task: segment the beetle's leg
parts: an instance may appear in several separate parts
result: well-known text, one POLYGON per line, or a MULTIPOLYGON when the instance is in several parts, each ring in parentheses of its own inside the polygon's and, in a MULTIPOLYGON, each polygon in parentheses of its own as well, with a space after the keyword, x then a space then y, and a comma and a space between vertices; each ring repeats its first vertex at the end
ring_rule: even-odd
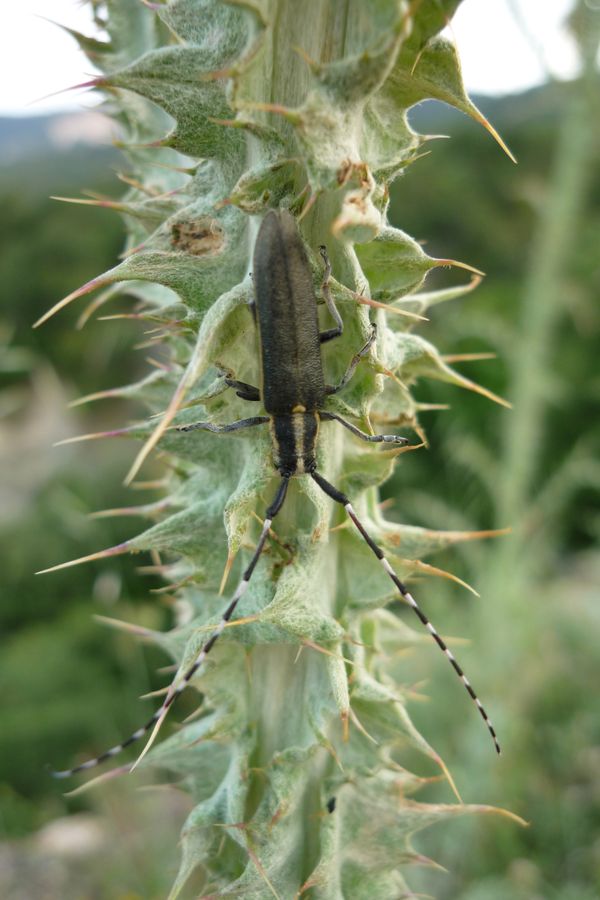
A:
POLYGON ((176 426, 176 430, 180 432, 187 432, 199 429, 206 430, 215 433, 225 433, 240 430, 245 428, 264 424, 270 421, 268 416, 256 416, 249 418, 238 420, 228 424, 220 425, 202 421, 179 426, 176 426))
POLYGON ((225 382, 227 385, 235 390, 237 396, 248 401, 257 401, 261 400, 259 388, 243 382, 233 379, 229 377, 225 377, 225 382))
POLYGON ((319 248, 319 252, 323 260, 325 267, 321 289, 322 294, 330 314, 336 323, 336 327, 320 333, 319 337, 320 343, 324 343, 341 335, 343 331, 343 321, 336 307, 329 288, 329 284, 332 270, 330 261, 328 257, 326 247, 322 244, 319 248))
POLYGON ((236 379, 232 370, 221 365, 217 364, 217 368, 225 383, 229 387, 235 390, 238 396, 245 400, 254 401, 260 400, 260 393, 259 388, 236 379))
POLYGON ((320 411, 318 416, 323 420, 335 420, 341 424, 355 435, 365 441, 373 443, 381 443, 404 444, 408 444, 408 439, 399 435, 389 434, 384 435, 380 434, 369 434, 363 431, 335 413, 320 411))
POLYGON ((347 369, 338 385, 326 385, 326 394, 329 395, 335 394, 341 391, 351 379, 361 359, 367 355, 375 340, 377 335, 377 326, 372 323, 372 332, 364 346, 353 356, 347 369))

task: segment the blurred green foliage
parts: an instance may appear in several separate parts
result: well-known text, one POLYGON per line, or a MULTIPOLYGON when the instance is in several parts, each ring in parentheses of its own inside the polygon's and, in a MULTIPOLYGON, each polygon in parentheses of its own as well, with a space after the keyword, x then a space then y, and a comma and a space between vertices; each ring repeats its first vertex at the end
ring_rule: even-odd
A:
MULTIPOLYGON (((124 235, 117 217, 82 206, 71 207, 49 199, 49 193, 79 194, 82 187, 103 191, 120 191, 109 165, 117 162, 116 153, 77 147, 68 152, 50 154, 0 168, 0 194, 2 200, 0 276, 5 298, 3 333, 6 343, 0 379, 2 452, 5 471, 0 529, 2 547, 0 627, 4 640, 0 661, 0 687, 3 698, 3 726, 0 730, 0 831, 7 836, 25 834, 56 815, 83 806, 80 800, 67 805, 46 771, 46 764, 60 765, 77 751, 90 752, 134 727, 142 712, 136 696, 153 686, 148 670, 165 661, 160 655, 95 623, 92 613, 135 619, 157 628, 167 621, 164 605, 148 597, 147 590, 158 582, 140 577, 135 570, 140 561, 128 557, 111 566, 92 564, 36 578, 34 571, 123 541, 130 533, 132 523, 117 519, 89 520, 89 512, 123 505, 122 479, 131 448, 107 442, 52 449, 51 442, 74 434, 102 429, 136 413, 120 404, 70 414, 66 403, 81 394, 132 380, 144 366, 142 355, 132 349, 139 332, 131 327, 111 328, 101 323, 78 331, 63 317, 34 332, 32 324, 54 301, 111 264, 120 251, 124 235), (119 688, 125 681, 129 688, 120 695, 119 688)), ((150 495, 139 491, 139 503, 150 495)))

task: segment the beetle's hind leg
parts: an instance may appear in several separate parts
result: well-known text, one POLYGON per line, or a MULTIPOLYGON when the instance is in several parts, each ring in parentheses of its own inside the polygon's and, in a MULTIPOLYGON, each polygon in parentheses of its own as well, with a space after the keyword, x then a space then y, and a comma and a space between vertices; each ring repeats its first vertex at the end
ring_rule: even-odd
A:
POLYGON ((325 421, 336 421, 340 423, 352 433, 364 441, 372 443, 387 443, 404 445, 408 443, 408 439, 399 435, 391 434, 369 434, 363 431, 346 420, 342 417, 334 413, 323 411, 319 411, 319 417, 325 421))

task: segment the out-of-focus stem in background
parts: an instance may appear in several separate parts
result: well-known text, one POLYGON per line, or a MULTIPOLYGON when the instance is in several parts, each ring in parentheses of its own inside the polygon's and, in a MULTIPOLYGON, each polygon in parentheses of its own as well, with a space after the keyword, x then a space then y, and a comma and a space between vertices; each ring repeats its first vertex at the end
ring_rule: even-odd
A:
POLYGON ((596 152, 600 98, 596 58, 600 28, 600 9, 594 10, 585 2, 578 2, 571 16, 571 27, 581 53, 581 76, 572 86, 572 97, 558 134, 553 169, 541 207, 523 291, 520 322, 515 332, 512 357, 509 362, 510 382, 508 394, 515 408, 504 416, 500 447, 496 499, 497 523, 513 524, 514 532, 511 538, 498 544, 490 572, 491 583, 508 603, 513 596, 518 604, 523 598, 519 596, 534 573, 536 563, 548 557, 543 551, 546 530, 536 507, 536 473, 540 447, 553 436, 546 433, 547 410, 552 398, 551 390, 554 362, 560 354, 559 326, 569 309, 569 294, 565 284, 567 271, 578 236, 578 227, 584 210, 596 152))

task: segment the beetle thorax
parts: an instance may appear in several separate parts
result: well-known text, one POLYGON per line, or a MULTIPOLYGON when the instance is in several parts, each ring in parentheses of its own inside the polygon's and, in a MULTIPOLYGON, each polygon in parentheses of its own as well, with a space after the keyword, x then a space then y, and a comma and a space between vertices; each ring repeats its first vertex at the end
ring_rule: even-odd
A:
POLYGON ((279 415, 272 418, 270 425, 273 453, 273 459, 275 467, 281 474, 288 476, 312 472, 316 468, 315 448, 319 426, 319 420, 317 412, 307 412, 302 409, 289 415, 279 415))

